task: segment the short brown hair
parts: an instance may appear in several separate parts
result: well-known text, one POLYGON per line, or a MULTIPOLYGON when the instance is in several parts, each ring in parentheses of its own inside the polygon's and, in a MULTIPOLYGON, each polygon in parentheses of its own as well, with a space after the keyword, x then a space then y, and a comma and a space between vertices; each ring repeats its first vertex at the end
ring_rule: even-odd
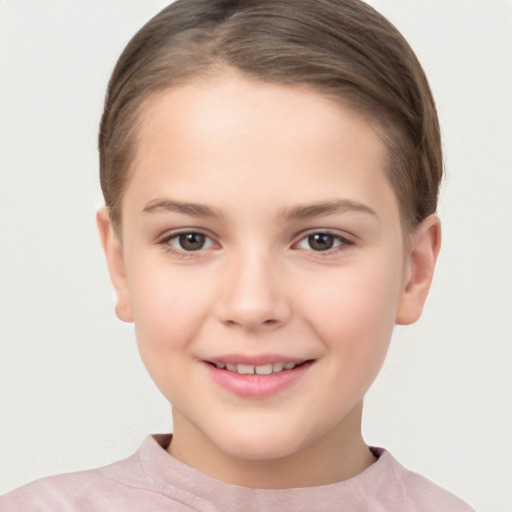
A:
POLYGON ((405 226, 410 229, 436 210, 438 191, 442 173, 442 156, 439 126, 434 102, 426 77, 412 49, 394 26, 364 2, 355 0, 177 0, 151 19, 131 40, 118 60, 109 84, 99 133, 100 177, 103 194, 115 227, 121 223, 121 202, 135 156, 138 127, 144 103, 156 93, 227 67, 236 69, 251 78, 284 85, 305 85, 341 101, 359 112, 376 124, 389 151, 388 176, 397 196, 405 226))

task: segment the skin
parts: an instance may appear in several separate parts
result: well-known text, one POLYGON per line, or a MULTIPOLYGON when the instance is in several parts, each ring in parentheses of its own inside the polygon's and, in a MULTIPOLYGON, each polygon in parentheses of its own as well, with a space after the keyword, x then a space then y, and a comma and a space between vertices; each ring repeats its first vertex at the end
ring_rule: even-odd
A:
POLYGON ((98 226, 117 297, 116 313, 123 321, 134 322, 141 356, 153 380, 173 406, 174 437, 168 451, 179 460, 218 479, 247 487, 280 488, 327 484, 355 476, 376 461, 361 436, 362 398, 382 366, 395 323, 408 324, 418 320, 429 289, 440 242, 440 226, 436 215, 426 218, 413 233, 403 233, 398 202, 384 171, 387 160, 386 147, 376 131, 358 114, 306 88, 273 85, 250 80, 232 72, 168 90, 150 101, 143 116, 135 168, 123 196, 121 237, 115 236, 106 207, 97 214, 98 226), (206 362, 228 354, 256 357, 263 354, 314 361, 298 379, 278 392, 266 397, 241 397, 213 382, 206 362), (177 231, 205 234, 204 247, 195 251, 186 251, 177 231), (324 252, 308 236, 316 232, 334 247, 324 252))

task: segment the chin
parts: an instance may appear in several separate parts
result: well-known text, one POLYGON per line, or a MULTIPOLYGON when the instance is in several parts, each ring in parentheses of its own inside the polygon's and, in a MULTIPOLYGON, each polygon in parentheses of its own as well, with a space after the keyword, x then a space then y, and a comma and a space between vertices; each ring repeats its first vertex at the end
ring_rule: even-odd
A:
POLYGON ((242 433, 240 430, 228 432, 222 432, 218 439, 211 439, 217 448, 229 456, 234 458, 249 461, 260 462, 285 458, 296 453, 309 444, 303 437, 303 433, 298 435, 296 432, 287 432, 283 429, 275 429, 253 428, 242 433))

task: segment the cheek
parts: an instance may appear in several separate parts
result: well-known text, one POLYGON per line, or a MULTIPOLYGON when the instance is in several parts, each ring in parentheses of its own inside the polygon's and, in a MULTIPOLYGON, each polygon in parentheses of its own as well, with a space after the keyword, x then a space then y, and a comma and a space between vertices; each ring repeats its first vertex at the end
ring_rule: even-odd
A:
POLYGON ((132 265, 134 271, 129 278, 130 284, 130 293, 134 315, 134 320, 136 327, 140 327, 141 333, 150 332, 154 334, 155 340, 161 337, 167 338, 172 334, 182 333, 182 337, 186 338, 187 327, 192 328, 191 323, 195 317, 199 316, 204 308, 204 304, 208 299, 208 290, 204 287, 205 279, 199 279, 196 273, 187 272, 186 267, 182 268, 178 266, 167 264, 163 258, 157 257, 132 265))
POLYGON ((314 328, 329 352, 337 353, 340 360, 350 364, 350 372, 356 374, 355 368, 361 365, 367 367, 380 367, 385 355, 394 326, 401 285, 401 269, 397 264, 391 262, 387 265, 361 265, 336 269, 322 278, 315 280, 307 295, 302 297, 307 312, 305 316, 310 325, 314 328))
POLYGON ((210 300, 207 291, 186 272, 169 268, 162 264, 158 265, 144 264, 143 270, 133 274, 130 293, 132 298, 132 304, 137 342, 141 356, 147 369, 159 387, 166 381, 173 378, 184 364, 183 355, 194 339, 207 311, 210 300))

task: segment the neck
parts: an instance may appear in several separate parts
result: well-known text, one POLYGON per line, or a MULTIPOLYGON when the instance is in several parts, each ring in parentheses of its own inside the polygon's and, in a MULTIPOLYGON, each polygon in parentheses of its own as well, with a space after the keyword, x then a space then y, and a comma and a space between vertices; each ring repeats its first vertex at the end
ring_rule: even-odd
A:
POLYGON ((356 406, 342 422, 324 435, 296 451, 285 456, 272 459, 259 460, 237 458, 223 451, 174 411, 174 430, 173 439, 167 451, 176 459, 218 480, 235 485, 252 488, 269 489, 281 489, 324 485, 341 481, 354 477, 374 463, 376 459, 364 442, 361 433, 362 402, 356 406))

